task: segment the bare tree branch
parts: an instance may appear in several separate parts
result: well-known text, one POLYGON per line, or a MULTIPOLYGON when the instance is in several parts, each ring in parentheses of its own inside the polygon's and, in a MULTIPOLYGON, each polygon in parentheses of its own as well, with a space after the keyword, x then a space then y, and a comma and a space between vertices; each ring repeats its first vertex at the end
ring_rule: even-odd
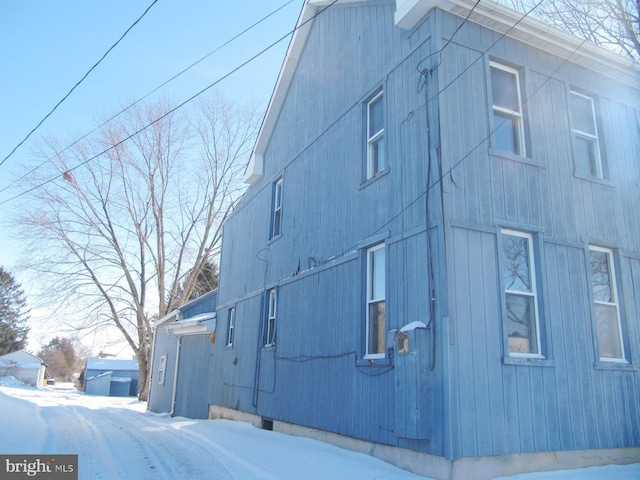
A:
POLYGON ((51 159, 45 168, 36 170, 26 179, 25 190, 52 176, 60 179, 32 191, 23 211, 17 212, 17 224, 26 239, 27 267, 45 284, 50 303, 65 314, 65 324, 74 324, 79 331, 96 331, 108 325, 115 327, 137 356, 141 372, 141 398, 147 398, 147 374, 152 333, 149 320, 162 317, 200 292, 198 284, 215 263, 220 249, 222 224, 243 192, 242 175, 247 163, 260 122, 255 105, 243 106, 229 102, 218 94, 202 100, 188 113, 168 115, 98 159, 87 162, 97 152, 116 144, 171 110, 170 102, 162 100, 131 109, 102 128, 97 136, 63 151, 57 139, 45 139, 39 154, 51 159))

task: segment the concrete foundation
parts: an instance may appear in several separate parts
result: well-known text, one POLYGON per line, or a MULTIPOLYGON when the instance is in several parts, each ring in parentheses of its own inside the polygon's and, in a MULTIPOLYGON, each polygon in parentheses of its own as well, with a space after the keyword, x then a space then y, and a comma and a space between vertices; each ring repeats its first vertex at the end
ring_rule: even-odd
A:
MULTIPOLYGON (((315 439, 349 450, 370 455, 414 473, 439 480, 489 480, 496 477, 513 475, 523 473, 581 468, 604 465, 640 463, 640 448, 631 448, 525 453, 496 456, 466 457, 451 461, 441 457, 392 446, 377 444, 329 432, 273 420, 273 430, 281 433, 315 439)), ((251 423, 259 429, 263 424, 263 417, 219 406, 209 405, 209 419, 226 419, 251 423)))

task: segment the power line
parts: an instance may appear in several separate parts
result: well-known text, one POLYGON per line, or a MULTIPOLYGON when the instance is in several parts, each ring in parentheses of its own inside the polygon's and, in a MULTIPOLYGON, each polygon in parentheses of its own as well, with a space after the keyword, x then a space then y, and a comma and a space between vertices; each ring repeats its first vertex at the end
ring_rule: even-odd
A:
POLYGON ((467 22, 479 4, 481 0, 477 0, 467 15, 462 22, 456 29, 446 42, 442 48, 437 51, 432 53, 426 57, 420 60, 416 68, 419 73, 423 74, 421 67, 422 63, 429 58, 434 55, 439 55, 440 57, 438 63, 434 69, 440 65, 442 61, 442 53, 448 46, 453 40, 456 35, 467 22))
POLYGON ((34 128, 27 134, 25 138, 16 145, 13 149, 0 163, 1 167, 13 154, 18 148, 24 144, 27 140, 54 112, 89 75, 106 57, 147 13, 157 2, 159 0, 153 0, 153 1, 142 14, 122 35, 102 56, 84 75, 69 91, 53 108, 50 112, 46 114, 34 128))
MULTIPOLYGON (((128 136, 68 170, 63 174, 67 175, 108 152, 129 140, 189 103, 202 94, 227 78, 253 61, 284 40, 338 2, 340 0, 333 0, 333 2, 317 12, 307 20, 298 25, 293 29, 265 48, 209 85, 175 107, 171 109, 156 119, 128 136)), ((4 201, 0 202, 0 206, 10 202, 35 190, 55 181, 59 177, 57 176, 45 181, 4 201)))
MULTIPOLYGON (((57 153, 60 154, 71 148, 95 132, 109 123, 116 118, 153 94, 197 65, 257 26, 293 2, 295 0, 290 0, 262 18, 211 51, 201 58, 182 70, 140 98, 110 117, 105 121, 88 132, 57 153)), ((56 156, 55 155, 48 158, 23 175, 18 179, 12 182, 0 190, 0 193, 3 193, 40 168, 56 156)))
MULTIPOLYGON (((445 172, 440 174, 438 179, 430 185, 412 201, 376 229, 364 236, 359 240, 340 252, 324 260, 315 263, 315 266, 320 266, 340 258, 356 250, 361 243, 388 226, 420 201, 448 175, 449 175, 477 150, 482 145, 486 143, 501 125, 494 126, 485 138, 480 141, 445 172)), ((500 35, 482 54, 452 80, 417 109, 410 112, 407 119, 418 110, 424 108, 431 101, 437 98, 456 81, 475 63, 486 56, 491 49, 540 5, 545 0, 542 0, 520 18, 516 23, 505 32, 500 35)), ((553 79, 558 72, 588 40, 584 39, 537 88, 527 96, 520 106, 526 105, 547 83, 553 79)), ((309 149, 351 111, 362 103, 358 101, 352 105, 325 129, 283 168, 286 169, 305 152, 309 149)), ((262 188, 268 188, 267 184, 262 188)))

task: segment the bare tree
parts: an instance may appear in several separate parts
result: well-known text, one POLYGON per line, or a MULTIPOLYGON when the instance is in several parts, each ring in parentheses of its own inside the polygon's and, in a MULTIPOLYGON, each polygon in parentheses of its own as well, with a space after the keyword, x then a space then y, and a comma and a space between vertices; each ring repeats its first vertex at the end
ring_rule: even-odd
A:
MULTIPOLYGON (((547 0, 534 10, 533 14, 546 23, 550 24, 586 39, 594 43, 607 47, 624 54, 637 61, 640 60, 640 1, 636 0, 547 0)), ((524 12, 528 11, 541 0, 498 0, 499 2, 517 10, 524 12)))
POLYGON ((215 94, 201 101, 189 111, 169 113, 172 105, 165 100, 133 108, 106 125, 95 138, 62 151, 59 141, 48 139, 40 154, 51 160, 30 179, 33 189, 17 218, 23 237, 31 240, 25 245, 29 260, 26 266, 47 284, 47 297, 66 313, 66 318, 77 318, 74 328, 89 330, 112 326, 117 329, 136 355, 140 369, 140 399, 148 396, 148 373, 151 337, 150 319, 162 317, 191 295, 204 268, 218 257, 222 224, 242 192, 241 178, 259 125, 256 106, 240 106, 215 94), (44 185, 43 179, 58 178, 44 185), (109 149, 95 159, 95 154, 109 149))

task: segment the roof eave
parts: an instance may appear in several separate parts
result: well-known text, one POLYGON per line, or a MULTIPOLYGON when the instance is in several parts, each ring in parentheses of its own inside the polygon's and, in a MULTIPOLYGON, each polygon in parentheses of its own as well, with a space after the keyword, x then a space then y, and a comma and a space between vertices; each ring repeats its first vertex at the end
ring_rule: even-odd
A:
MULTIPOLYGON (((396 0, 395 24, 399 27, 409 31, 419 25, 433 8, 438 8, 465 18, 474 9, 470 16, 470 21, 528 44, 591 69, 636 88, 640 88, 640 65, 621 55, 581 39, 544 23, 531 17, 522 18, 523 14, 492 1, 482 1, 474 8, 476 2, 472 0, 396 0)), ((307 0, 303 7, 290 43, 261 127, 250 161, 245 172, 244 181, 252 186, 264 176, 264 156, 311 30, 317 9, 334 4, 331 0, 307 0)), ((339 3, 350 3, 358 0, 339 0, 339 3)))
POLYGON ((470 15, 469 20, 499 33, 503 34, 572 62, 578 64, 636 88, 640 88, 640 65, 627 57, 568 33, 529 16, 524 18, 522 13, 492 1, 484 1, 477 4, 472 0, 397 0, 397 8, 395 16, 396 25, 404 29, 411 30, 420 24, 431 9, 438 8, 464 18, 470 15))

